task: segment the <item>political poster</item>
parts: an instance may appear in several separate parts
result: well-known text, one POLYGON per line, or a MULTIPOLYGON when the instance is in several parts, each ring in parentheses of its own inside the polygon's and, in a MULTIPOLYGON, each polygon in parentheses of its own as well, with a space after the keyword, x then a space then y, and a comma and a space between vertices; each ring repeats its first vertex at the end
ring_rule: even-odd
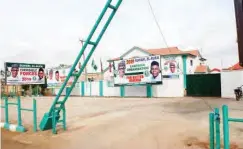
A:
MULTIPOLYGON (((47 69, 46 73, 47 79, 47 88, 60 88, 64 82, 67 77, 69 72, 71 68, 49 68, 51 69, 47 69)), ((74 77, 72 75, 68 82, 66 86, 66 87, 70 87, 73 81, 74 81, 74 77)))
POLYGON ((6 62, 5 64, 6 76, 5 74, 6 84, 9 85, 15 85, 32 84, 45 84, 45 65, 43 64, 36 64, 20 63, 6 62))
POLYGON ((179 78, 179 74, 182 73, 180 63, 180 57, 178 56, 164 56, 162 60, 163 66, 163 70, 162 68, 163 74, 163 78, 179 78))
POLYGON ((160 56, 148 56, 146 57, 142 57, 129 59, 116 61, 113 62, 114 82, 114 86, 126 85, 143 84, 162 84, 162 78, 161 63, 160 56))

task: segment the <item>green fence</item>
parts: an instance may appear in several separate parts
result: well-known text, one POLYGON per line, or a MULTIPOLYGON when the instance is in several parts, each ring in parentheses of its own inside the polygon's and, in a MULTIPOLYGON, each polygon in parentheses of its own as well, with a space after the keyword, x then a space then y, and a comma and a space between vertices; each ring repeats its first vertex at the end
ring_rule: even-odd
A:
POLYGON ((21 100, 19 96, 17 98, 17 102, 9 102, 8 98, 6 97, 4 97, 4 107, 2 104, 0 107, 3 108, 4 108, 5 114, 5 118, 4 122, 1 122, 1 127, 5 128, 6 129, 11 131, 24 132, 26 131, 26 129, 22 124, 22 111, 28 111, 33 112, 33 131, 36 132, 37 130, 37 110, 36 101, 37 100, 33 99, 33 107, 32 109, 22 108, 21 104, 21 100), (9 119, 9 106, 13 105, 11 106, 17 106, 17 124, 10 124, 9 119))
MULTIPOLYGON (((209 116, 209 127, 210 145, 210 149, 220 149, 221 145, 220 138, 221 134, 220 129, 221 128, 220 125, 221 124, 220 121, 221 118, 220 117, 219 109, 217 108, 215 108, 214 112, 210 113, 209 116)), ((222 107, 223 127, 223 143, 224 149, 230 149, 229 129, 229 122, 242 122, 243 124, 243 115, 241 119, 239 118, 230 118, 228 112, 228 107, 227 105, 223 105, 222 107)))
POLYGON ((187 88, 187 96, 204 96, 217 97, 221 97, 221 81, 220 74, 195 74, 191 75, 187 75, 186 90, 187 88))

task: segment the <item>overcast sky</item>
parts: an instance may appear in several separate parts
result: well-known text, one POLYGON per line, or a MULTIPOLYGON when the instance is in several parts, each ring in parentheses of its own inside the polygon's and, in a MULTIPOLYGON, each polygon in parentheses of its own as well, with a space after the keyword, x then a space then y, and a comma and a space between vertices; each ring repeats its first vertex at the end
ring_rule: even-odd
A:
MULTIPOLYGON (((45 63, 48 67, 57 65, 61 63, 72 64, 81 47, 79 38, 87 38, 89 33, 107 0, 7 0, 0 0, 0 57, 1 69, 3 66, 3 62, 8 61, 38 63, 45 63)), ((207 59, 210 67, 228 67, 234 64, 238 61, 238 55, 236 39, 236 32, 233 0, 150 0, 164 35, 169 46, 177 46, 183 48, 200 48, 203 56, 207 59)), ((100 56, 104 62, 106 59, 119 56, 134 46, 138 46, 142 48, 161 48, 166 46, 161 37, 158 29, 153 19, 147 0, 124 0, 103 37, 93 56, 97 58, 96 63, 99 64, 100 56)))

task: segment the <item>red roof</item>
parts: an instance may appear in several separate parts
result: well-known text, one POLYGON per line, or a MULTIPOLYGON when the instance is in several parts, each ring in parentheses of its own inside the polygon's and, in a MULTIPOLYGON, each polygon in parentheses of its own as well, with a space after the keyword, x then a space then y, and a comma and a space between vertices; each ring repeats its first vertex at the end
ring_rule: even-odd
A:
MULTIPOLYGON (((177 47, 171 47, 167 48, 163 48, 153 49, 148 49, 138 48, 141 50, 150 54, 157 55, 177 55, 177 54, 181 55, 185 54, 195 56, 199 56, 200 54, 198 50, 196 50, 182 51, 177 47)), ((119 60, 122 58, 120 57, 116 58, 115 58, 108 60, 110 61, 114 61, 119 60)), ((133 50, 132 48, 131 50, 133 50)))
POLYGON ((199 55, 199 51, 198 50, 182 51, 177 48, 179 47, 168 47, 170 48, 166 48, 152 49, 148 49, 147 52, 151 53, 149 54, 160 55, 167 55, 182 54, 189 54, 194 56, 198 56, 199 55))
POLYGON ((221 72, 221 70, 217 68, 214 68, 209 71, 211 72, 221 72))
POLYGON ((227 68, 227 70, 239 70, 243 69, 243 67, 239 65, 239 62, 231 67, 227 68))
POLYGON ((208 72, 208 66, 204 65, 200 65, 196 67, 195 72, 198 73, 204 73, 208 72))

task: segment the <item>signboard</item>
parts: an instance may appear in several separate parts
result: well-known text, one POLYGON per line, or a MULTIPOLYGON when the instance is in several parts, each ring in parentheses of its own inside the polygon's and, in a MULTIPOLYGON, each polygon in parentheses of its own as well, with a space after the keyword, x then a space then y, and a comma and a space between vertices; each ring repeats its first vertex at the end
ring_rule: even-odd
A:
MULTIPOLYGON (((47 88, 60 88, 64 82, 71 68, 56 68, 52 69, 47 69, 46 73, 47 79, 47 88)), ((66 87, 70 87, 73 81, 74 81, 74 77, 71 77, 68 82, 66 87)))
POLYGON ((45 65, 43 64, 34 64, 22 63, 18 63, 6 62, 5 65, 6 74, 5 76, 7 85, 15 85, 32 84, 45 84, 45 65))
POLYGON ((181 57, 177 56, 165 56, 165 58, 164 56, 162 60, 163 62, 163 78, 179 78, 179 74, 182 73, 180 66, 180 60, 179 58, 181 57))
POLYGON ((148 56, 146 57, 142 57, 124 60, 115 61, 113 62, 114 76, 114 86, 125 85, 144 84, 162 84, 162 78, 161 67, 160 56, 148 56))

